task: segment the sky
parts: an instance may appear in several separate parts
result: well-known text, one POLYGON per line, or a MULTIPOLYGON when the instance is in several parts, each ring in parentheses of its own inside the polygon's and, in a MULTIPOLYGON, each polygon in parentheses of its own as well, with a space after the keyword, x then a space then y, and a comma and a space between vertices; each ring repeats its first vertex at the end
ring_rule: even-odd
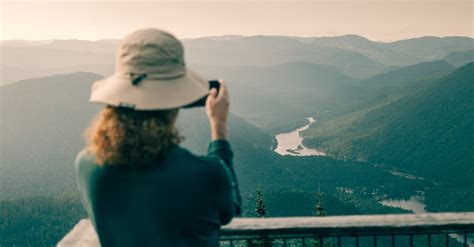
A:
POLYGON ((155 27, 170 31, 180 38, 192 38, 219 35, 277 35, 314 37, 356 34, 378 41, 390 41, 425 36, 474 36, 474 0, 282 0, 278 1, 258 0, 221 0, 217 1, 201 0, 153 1, 149 0, 140 2, 129 0, 116 1, 108 0, 85 1, 67 0, 46 1, 42 0, 0 0, 1 40, 19 39, 34 40, 67 39, 97 40, 102 39, 118 39, 138 28, 155 27))

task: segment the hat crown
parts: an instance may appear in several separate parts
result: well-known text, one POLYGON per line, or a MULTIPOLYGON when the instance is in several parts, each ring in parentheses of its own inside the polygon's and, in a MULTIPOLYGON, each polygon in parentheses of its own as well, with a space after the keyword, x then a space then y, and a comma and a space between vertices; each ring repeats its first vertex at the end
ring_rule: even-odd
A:
POLYGON ((156 110, 173 109, 187 106, 209 94, 209 85, 208 81, 193 71, 185 67, 183 46, 179 40, 167 32, 157 29, 140 29, 126 36, 118 45, 116 55, 116 71, 110 76, 94 82, 89 101, 119 107, 128 107, 137 110, 156 110))
POLYGON ((184 50, 180 41, 171 34, 165 31, 157 29, 140 29, 126 36, 119 44, 116 54, 116 72, 123 74, 146 74, 150 78, 162 79, 179 77, 185 74, 184 50))

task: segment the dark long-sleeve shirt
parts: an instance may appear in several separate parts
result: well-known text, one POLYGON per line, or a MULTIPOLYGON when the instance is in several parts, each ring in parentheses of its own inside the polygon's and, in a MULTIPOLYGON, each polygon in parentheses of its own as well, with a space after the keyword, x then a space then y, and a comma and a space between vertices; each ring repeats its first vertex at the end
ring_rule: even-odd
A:
POLYGON ((229 143, 224 140, 217 140, 210 143, 207 156, 197 156, 177 145, 172 148, 165 158, 155 165, 144 168, 137 168, 132 165, 120 167, 106 165, 100 166, 95 163, 95 157, 85 150, 81 151, 76 157, 76 166, 79 188, 84 206, 97 232, 102 246, 218 246, 220 226, 228 223, 236 215, 240 214, 241 208, 241 198, 233 165, 233 153, 229 143))

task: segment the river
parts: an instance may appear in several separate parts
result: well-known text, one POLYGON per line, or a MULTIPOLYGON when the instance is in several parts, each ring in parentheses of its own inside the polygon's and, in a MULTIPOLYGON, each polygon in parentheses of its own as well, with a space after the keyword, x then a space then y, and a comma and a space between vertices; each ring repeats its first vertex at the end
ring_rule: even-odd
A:
POLYGON ((424 202, 424 197, 419 195, 414 195, 409 198, 409 200, 396 200, 388 199, 380 201, 379 203, 385 206, 400 208, 411 211, 416 214, 422 213, 426 213, 427 211, 425 210, 426 206, 424 202))
POLYGON ((312 117, 307 117, 308 123, 304 126, 290 132, 282 133, 276 135, 275 138, 277 142, 277 147, 273 150, 277 153, 281 155, 304 156, 325 156, 325 153, 317 150, 306 147, 302 144, 303 139, 300 135, 300 132, 306 130, 312 124, 317 121, 312 117))

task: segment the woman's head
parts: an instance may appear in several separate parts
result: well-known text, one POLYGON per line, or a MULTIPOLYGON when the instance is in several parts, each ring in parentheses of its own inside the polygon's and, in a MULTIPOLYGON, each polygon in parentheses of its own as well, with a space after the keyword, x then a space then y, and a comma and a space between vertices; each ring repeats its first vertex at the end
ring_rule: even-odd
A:
POLYGON ((173 145, 179 143, 181 139, 174 125, 179 108, 184 107, 205 97, 209 94, 209 86, 208 81, 185 66, 183 46, 179 40, 171 34, 159 29, 140 29, 126 36, 119 44, 117 48, 115 72, 110 76, 95 82, 92 87, 90 102, 99 103, 107 105, 99 114, 98 118, 92 123, 87 133, 88 150, 95 154, 98 164, 123 165, 127 164, 134 165, 150 163, 164 156, 173 145))
POLYGON ((107 106, 99 112, 98 116, 93 121, 86 132, 87 149, 96 156, 96 162, 100 165, 129 165, 133 166, 145 165, 162 158, 169 151, 172 146, 181 142, 183 138, 179 134, 175 126, 175 122, 178 114, 178 109, 166 110, 160 110, 140 111, 122 107, 107 106))
POLYGON ((117 47, 115 66, 115 72, 110 76, 94 82, 89 101, 118 107, 119 106, 129 107, 138 110, 156 110, 178 108, 186 106, 208 95, 209 91, 209 81, 187 67, 184 58, 184 49, 182 43, 170 33, 157 29, 139 29, 123 38, 117 47))

